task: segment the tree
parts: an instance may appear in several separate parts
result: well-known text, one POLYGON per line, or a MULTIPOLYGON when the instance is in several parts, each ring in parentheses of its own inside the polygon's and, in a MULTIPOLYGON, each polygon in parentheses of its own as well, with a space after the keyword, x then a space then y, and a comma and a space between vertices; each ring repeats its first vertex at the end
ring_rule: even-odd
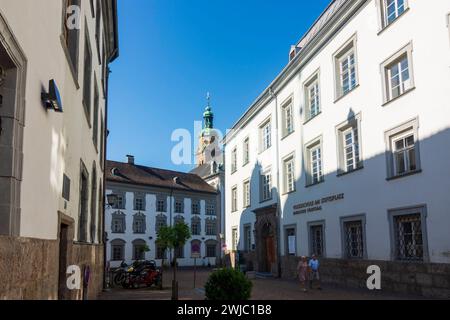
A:
POLYGON ((161 226, 157 234, 157 236, 156 243, 162 252, 161 276, 160 287, 161 290, 162 288, 163 278, 163 274, 165 255, 168 249, 172 249, 171 248, 172 228, 167 226, 161 226))
MULTIPOLYGON (((178 222, 172 227, 161 227, 158 233, 158 236, 156 242, 165 253, 167 249, 177 249, 184 246, 191 235, 190 229, 188 225, 182 222, 178 222)), ((178 297, 178 284, 176 279, 177 271, 177 257, 178 256, 174 255, 173 260, 173 270, 172 293, 172 299, 177 301, 178 297)))

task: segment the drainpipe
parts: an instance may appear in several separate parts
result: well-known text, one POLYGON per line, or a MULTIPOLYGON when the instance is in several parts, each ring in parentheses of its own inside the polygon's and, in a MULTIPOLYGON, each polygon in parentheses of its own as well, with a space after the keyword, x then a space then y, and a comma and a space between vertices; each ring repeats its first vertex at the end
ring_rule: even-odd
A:
POLYGON ((281 207, 280 195, 281 191, 280 187, 279 150, 279 117, 278 98, 271 88, 269 88, 269 93, 271 97, 275 100, 275 148, 276 162, 275 160, 276 166, 276 180, 277 200, 276 198, 277 204, 276 214, 277 228, 277 273, 278 271, 277 277, 281 279, 281 251, 280 253, 281 241, 280 239, 281 235, 281 210, 280 205, 281 207))

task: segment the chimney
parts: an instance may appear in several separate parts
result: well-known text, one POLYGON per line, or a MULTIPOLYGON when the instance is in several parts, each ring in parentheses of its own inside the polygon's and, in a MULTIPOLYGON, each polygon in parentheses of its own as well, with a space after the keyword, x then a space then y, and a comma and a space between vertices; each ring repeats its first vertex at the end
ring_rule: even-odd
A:
POLYGON ((135 163, 135 157, 132 155, 127 155, 128 160, 128 164, 134 165, 135 163))

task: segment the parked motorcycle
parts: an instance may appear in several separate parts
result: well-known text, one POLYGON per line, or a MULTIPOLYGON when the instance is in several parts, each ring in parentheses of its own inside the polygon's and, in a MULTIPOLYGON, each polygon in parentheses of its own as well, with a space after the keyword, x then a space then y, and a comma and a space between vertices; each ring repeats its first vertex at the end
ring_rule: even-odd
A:
POLYGON ((122 286, 127 289, 130 288, 136 289, 142 286, 152 287, 152 285, 159 286, 162 279, 161 272, 156 266, 156 261, 143 261, 129 268, 125 275, 125 278, 122 282, 122 286))
POLYGON ((120 266, 120 267, 116 269, 113 273, 113 282, 114 286, 122 286, 123 281, 125 280, 127 271, 129 270, 130 266, 123 261, 120 266))

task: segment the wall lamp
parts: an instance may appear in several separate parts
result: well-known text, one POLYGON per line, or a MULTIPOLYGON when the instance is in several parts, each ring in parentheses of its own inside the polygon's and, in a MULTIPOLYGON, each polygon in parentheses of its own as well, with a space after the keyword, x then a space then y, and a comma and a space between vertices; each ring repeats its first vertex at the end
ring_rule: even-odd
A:
POLYGON ((41 93, 41 98, 44 104, 47 109, 52 109, 56 112, 58 112, 62 113, 63 111, 63 107, 61 97, 59 91, 59 90, 54 79, 53 79, 49 81, 49 91, 50 92, 46 93, 45 92, 41 93))

